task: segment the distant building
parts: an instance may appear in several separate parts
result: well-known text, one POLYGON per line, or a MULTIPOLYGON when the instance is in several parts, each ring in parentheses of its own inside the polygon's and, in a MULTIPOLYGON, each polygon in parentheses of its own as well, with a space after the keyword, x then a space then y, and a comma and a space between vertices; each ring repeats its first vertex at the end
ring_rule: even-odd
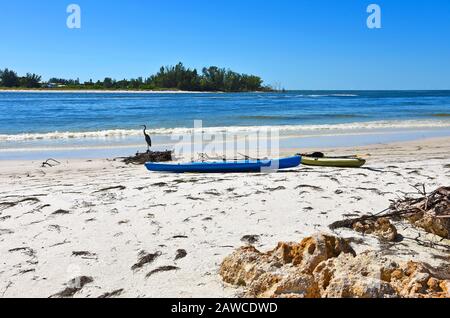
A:
POLYGON ((45 88, 56 88, 57 86, 57 84, 53 83, 42 83, 42 87, 45 88))
POLYGON ((41 87, 46 88, 50 88, 48 89, 55 88, 61 88, 66 87, 66 85, 57 83, 53 83, 49 82, 51 83, 43 83, 42 82, 41 87))

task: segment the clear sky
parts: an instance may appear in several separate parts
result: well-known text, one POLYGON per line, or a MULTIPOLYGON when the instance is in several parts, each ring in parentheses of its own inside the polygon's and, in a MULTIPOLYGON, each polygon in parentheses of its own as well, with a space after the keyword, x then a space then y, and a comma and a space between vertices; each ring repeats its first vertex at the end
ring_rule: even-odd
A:
POLYGON ((21 74, 31 72, 42 74, 44 79, 55 77, 89 79, 145 77, 157 71, 161 65, 174 64, 181 61, 192 67, 215 65, 261 76, 267 84, 279 84, 288 89, 450 89, 450 0, 419 1, 405 0, 219 0, 24 0, 5 1, 0 1, 0 68, 9 67, 21 74), (367 6, 373 2, 381 6, 382 29, 367 29, 367 6), (68 29, 66 8, 71 2, 81 6, 81 29, 68 29))

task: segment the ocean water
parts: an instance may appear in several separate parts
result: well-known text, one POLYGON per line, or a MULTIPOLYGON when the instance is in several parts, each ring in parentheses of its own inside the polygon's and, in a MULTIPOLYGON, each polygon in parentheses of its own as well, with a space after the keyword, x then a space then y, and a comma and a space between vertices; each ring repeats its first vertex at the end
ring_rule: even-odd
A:
POLYGON ((192 129, 194 120, 202 120, 204 129, 211 132, 224 130, 244 133, 267 127, 279 128, 281 134, 303 138, 307 146, 323 146, 323 137, 327 137, 331 145, 348 145, 379 141, 384 142, 431 136, 450 136, 450 91, 291 91, 283 93, 239 93, 234 94, 214 93, 176 94, 156 93, 48 93, 0 92, 0 159, 18 158, 28 151, 45 156, 47 151, 60 151, 73 154, 75 150, 84 150, 93 153, 93 149, 107 148, 124 149, 139 147, 143 142, 140 125, 146 124, 158 147, 169 143, 171 133, 188 133, 192 129), (334 144, 330 139, 339 137, 334 144), (372 136, 382 136, 378 140, 372 136), (344 136, 359 136, 350 138, 344 136))

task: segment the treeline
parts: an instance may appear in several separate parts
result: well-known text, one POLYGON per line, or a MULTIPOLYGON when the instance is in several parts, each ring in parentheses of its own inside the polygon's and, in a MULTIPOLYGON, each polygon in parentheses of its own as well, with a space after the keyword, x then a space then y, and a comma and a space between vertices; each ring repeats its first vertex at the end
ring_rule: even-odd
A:
POLYGON ((14 71, 7 69, 3 69, 5 70, 0 70, 0 86, 5 87, 11 88, 15 87, 32 88, 41 88, 41 76, 35 74, 27 73, 26 76, 20 77, 14 71))
POLYGON ((107 76, 103 81, 89 81, 81 83, 78 79, 51 78, 46 82, 41 82, 41 77, 35 74, 28 74, 23 77, 19 77, 16 72, 6 69, 0 72, 0 86, 10 88, 53 88, 107 90, 170 90, 203 91, 242 92, 257 91, 271 91, 272 87, 263 85, 263 80, 257 76, 237 73, 228 69, 212 66, 207 68, 203 68, 200 74, 196 69, 186 68, 181 62, 174 66, 161 67, 159 72, 147 78, 143 78, 116 80, 107 76))

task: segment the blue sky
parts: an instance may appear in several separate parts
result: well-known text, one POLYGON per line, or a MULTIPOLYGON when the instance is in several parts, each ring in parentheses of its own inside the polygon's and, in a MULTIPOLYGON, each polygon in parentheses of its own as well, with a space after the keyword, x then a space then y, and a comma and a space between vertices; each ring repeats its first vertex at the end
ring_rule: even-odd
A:
POLYGON ((53 76, 96 80, 109 76, 119 79, 151 75, 162 65, 174 64, 180 61, 192 67, 216 65, 230 68, 237 71, 259 75, 269 84, 279 84, 288 89, 450 89, 450 0, 421 1, 389 0, 382 1, 342 0, 125 0, 121 1, 91 0, 17 0, 0 2, 0 68, 9 67, 20 73, 33 72, 40 74, 46 79, 53 76), (81 6, 82 28, 77 30, 68 29, 66 8, 71 2, 81 6), (382 12, 382 29, 367 29, 367 6, 372 3, 380 5, 382 12))

